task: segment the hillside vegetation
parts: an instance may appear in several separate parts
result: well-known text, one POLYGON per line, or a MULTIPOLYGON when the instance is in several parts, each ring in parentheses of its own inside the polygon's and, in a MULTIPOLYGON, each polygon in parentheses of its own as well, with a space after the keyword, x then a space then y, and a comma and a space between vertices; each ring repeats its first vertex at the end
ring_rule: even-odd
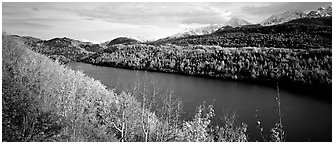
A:
POLYGON ((141 44, 135 45, 116 45, 82 60, 84 62, 98 65, 118 67, 134 69, 168 72, 185 74, 189 75, 204 76, 215 78, 239 80, 256 82, 269 84, 274 84, 277 82, 290 88, 300 91, 310 89, 314 92, 327 92, 327 97, 331 90, 332 81, 331 72, 332 67, 331 58, 332 51, 329 49, 315 49, 311 50, 295 49, 273 48, 224 48, 217 46, 207 46, 195 45, 187 46, 165 45, 157 46, 141 44))
POLYGON ((134 39, 129 38, 125 37, 119 37, 117 38, 116 38, 110 41, 107 45, 108 46, 114 45, 117 44, 133 44, 140 43, 140 42, 134 39))
MULTIPOLYGON (((130 141, 133 140, 135 136, 142 137, 137 120, 141 116, 141 104, 129 93, 124 92, 117 94, 112 90, 107 90, 107 88, 98 81, 88 77, 81 72, 69 69, 62 65, 55 63, 46 57, 33 52, 26 48, 22 41, 9 36, 3 35, 3 63, 2 67, 3 71, 2 94, 2 117, 3 121, 2 126, 3 129, 2 134, 3 141, 118 141, 117 130, 113 128, 113 125, 122 125, 122 118, 119 113, 122 111, 127 125, 127 134, 133 136, 126 139, 130 141)), ((155 115, 151 114, 150 121, 156 121, 155 115)))
POLYGON ((2 134, 2 141, 112 141, 209 141, 247 141, 247 125, 243 124, 237 125, 234 117, 225 119, 225 125, 221 126, 212 126, 211 119, 214 115, 213 107, 203 105, 198 108, 193 119, 189 121, 181 121, 179 116, 181 108, 180 102, 174 100, 171 92, 161 96, 160 97, 163 102, 159 104, 159 110, 152 109, 154 104, 151 100, 157 97, 157 93, 149 94, 147 90, 139 91, 135 88, 127 92, 115 93, 114 90, 109 90, 99 82, 87 76, 81 72, 72 70, 40 54, 33 52, 18 37, 8 36, 3 34, 2 65, 2 134), (138 96, 142 98, 140 103, 137 100, 138 96))
POLYGON ((322 97, 328 97, 331 92, 331 67, 332 28, 331 23, 332 17, 321 17, 317 18, 306 18, 296 19, 283 24, 269 26, 253 25, 248 25, 234 28, 228 26, 224 27, 212 34, 179 38, 171 38, 161 39, 154 42, 140 43, 135 40, 123 37, 117 38, 109 42, 105 46, 80 41, 67 38, 57 38, 45 41, 29 37, 15 37, 20 39, 26 44, 30 45, 32 50, 45 55, 54 60, 58 60, 62 63, 66 63, 70 61, 79 61, 99 65, 144 70, 176 73, 225 79, 248 81, 267 84, 274 84, 278 82, 290 89, 299 92, 311 92, 314 94, 323 93, 322 97))

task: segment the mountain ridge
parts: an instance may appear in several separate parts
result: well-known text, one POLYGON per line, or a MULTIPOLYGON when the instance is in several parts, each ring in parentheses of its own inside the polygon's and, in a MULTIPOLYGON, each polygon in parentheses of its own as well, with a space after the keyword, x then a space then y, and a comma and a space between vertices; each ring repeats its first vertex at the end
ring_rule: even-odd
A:
POLYGON ((327 17, 332 16, 332 7, 331 5, 326 8, 322 7, 321 7, 316 10, 311 11, 308 13, 306 13, 301 10, 295 10, 291 9, 279 14, 274 14, 268 18, 259 23, 264 26, 266 26, 275 25, 285 23, 296 19, 305 18, 312 18, 327 17))
POLYGON ((328 6, 327 8, 321 7, 316 10, 312 11, 309 12, 307 16, 311 18, 324 17, 332 16, 332 6, 328 6))
POLYGON ((281 24, 295 19, 302 18, 307 16, 308 15, 300 10, 288 10, 284 12, 279 14, 275 14, 266 19, 259 23, 262 25, 267 26, 281 24))
POLYGON ((139 43, 141 42, 137 40, 132 38, 124 37, 120 37, 116 38, 110 41, 106 46, 109 46, 117 44, 132 44, 139 43))
POLYGON ((212 24, 207 26, 203 26, 186 30, 182 32, 174 34, 174 35, 164 38, 161 39, 181 38, 184 37, 200 35, 204 35, 211 34, 220 29, 226 26, 237 27, 245 25, 249 25, 253 24, 243 19, 237 18, 231 18, 230 20, 226 22, 222 22, 221 24, 212 24))

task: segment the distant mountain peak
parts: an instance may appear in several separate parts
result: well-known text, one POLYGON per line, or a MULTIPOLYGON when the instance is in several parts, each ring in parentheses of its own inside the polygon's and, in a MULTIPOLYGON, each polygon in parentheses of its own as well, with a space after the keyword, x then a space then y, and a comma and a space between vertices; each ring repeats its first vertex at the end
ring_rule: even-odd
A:
POLYGON ((326 8, 322 7, 321 7, 316 10, 312 11, 309 12, 307 16, 311 18, 323 17, 332 16, 332 7, 331 5, 326 8))
POLYGON ((326 9, 323 7, 318 8, 319 11, 324 11, 326 9))
POLYGON ((106 46, 110 46, 116 44, 131 44, 140 43, 140 41, 130 38, 126 37, 119 37, 117 38, 116 38, 110 41, 106 46))
POLYGON ((210 34, 214 32, 220 28, 224 26, 224 24, 214 24, 207 26, 203 26, 195 28, 187 29, 185 31, 178 33, 175 34, 171 36, 167 37, 168 38, 177 38, 190 36, 195 35, 201 35, 210 34))
POLYGON ((332 7, 331 5, 326 8, 325 7, 321 7, 316 10, 311 11, 307 14, 300 10, 295 10, 291 9, 284 12, 280 14, 273 15, 267 19, 261 22, 261 24, 265 26, 272 25, 280 24, 291 21, 292 20, 302 18, 314 18, 323 17, 332 16, 332 7))
POLYGON ((288 10, 280 14, 274 15, 273 15, 267 19, 261 22, 261 24, 266 26, 269 25, 274 25, 284 23, 295 19, 302 18, 308 16, 305 13, 300 10, 295 10, 292 9, 288 10))
POLYGON ((232 18, 228 21, 227 21, 226 25, 231 25, 229 26, 236 27, 245 25, 249 25, 253 24, 243 19, 237 18, 232 18))
POLYGON ((203 26, 186 30, 186 31, 181 32, 168 37, 166 38, 177 38, 190 36, 197 35, 202 35, 211 34, 222 28, 224 29, 225 26, 237 27, 245 25, 249 25, 253 24, 243 19, 237 18, 231 18, 229 21, 221 23, 222 24, 212 24, 207 26, 203 26))

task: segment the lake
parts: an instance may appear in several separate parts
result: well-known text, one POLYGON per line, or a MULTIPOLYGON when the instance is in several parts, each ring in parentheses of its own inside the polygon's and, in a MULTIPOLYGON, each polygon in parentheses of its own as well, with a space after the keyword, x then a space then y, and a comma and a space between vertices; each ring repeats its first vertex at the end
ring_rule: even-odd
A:
MULTIPOLYGON (((89 76, 100 81, 109 88, 115 88, 119 91, 129 89, 127 88, 137 80, 148 76, 150 80, 155 80, 164 88, 172 88, 176 96, 182 100, 183 104, 183 118, 189 120, 194 114, 196 107, 200 105, 205 101, 207 105, 213 103, 216 115, 214 122, 218 124, 222 123, 224 113, 229 112, 236 112, 237 116, 239 122, 245 122, 248 126, 248 133, 252 141, 256 140, 261 141, 260 134, 256 124, 257 122, 255 115, 257 109, 265 132, 269 133, 270 130, 278 120, 275 107, 276 106, 275 97, 277 94, 276 88, 234 81, 230 81, 218 80, 200 77, 186 76, 182 75, 165 73, 140 71, 108 67, 95 66, 90 64, 73 62, 68 64, 70 68, 82 71, 89 76)), ((312 98, 302 94, 294 93, 280 89, 279 93, 281 98, 281 110, 283 114, 283 124, 288 141, 332 141, 332 106, 331 101, 326 101, 312 98)))

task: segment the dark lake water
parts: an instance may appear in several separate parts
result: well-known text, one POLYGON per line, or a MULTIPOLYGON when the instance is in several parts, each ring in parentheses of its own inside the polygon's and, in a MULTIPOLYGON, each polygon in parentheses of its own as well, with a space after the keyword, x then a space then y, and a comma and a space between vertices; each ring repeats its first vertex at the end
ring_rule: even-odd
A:
MULTIPOLYGON (((162 85, 172 85, 176 97, 178 97, 183 101, 184 119, 191 119, 197 106, 201 105, 204 101, 208 104, 213 102, 216 115, 215 122, 220 123, 224 113, 228 112, 235 111, 239 122, 245 122, 248 126, 248 133, 252 141, 257 140, 261 141, 259 131, 256 126, 256 120, 255 113, 257 109, 265 131, 269 133, 270 130, 278 120, 274 106, 276 106, 275 97, 277 93, 275 88, 234 81, 227 81, 196 77, 165 73, 138 71, 117 68, 96 66, 83 63, 70 63, 69 67, 76 70, 80 70, 89 76, 100 81, 109 88, 113 88, 117 87, 118 90, 124 90, 138 79, 149 76, 151 80, 156 80, 162 85)), ((300 94, 293 93, 281 89, 280 93, 283 118, 283 124, 288 141, 332 141, 332 102, 316 99, 300 94)))

